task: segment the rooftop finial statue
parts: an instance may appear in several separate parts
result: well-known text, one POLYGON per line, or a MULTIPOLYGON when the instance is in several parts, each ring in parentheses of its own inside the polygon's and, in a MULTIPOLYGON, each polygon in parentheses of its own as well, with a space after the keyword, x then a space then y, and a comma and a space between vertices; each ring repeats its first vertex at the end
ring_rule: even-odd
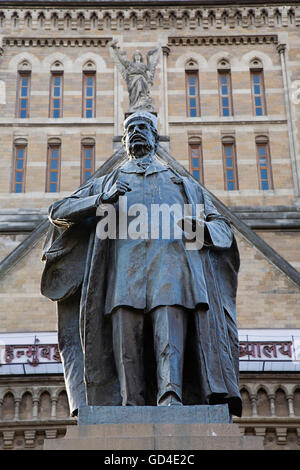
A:
POLYGON ((147 53, 147 65, 143 61, 143 57, 141 52, 137 50, 134 53, 131 61, 127 59, 127 55, 125 51, 121 51, 117 44, 117 39, 110 42, 110 48, 111 54, 122 76, 127 83, 130 105, 129 112, 135 112, 141 110, 154 111, 153 100, 150 96, 150 89, 153 84, 153 79, 158 62, 160 53, 160 48, 153 49, 147 53))

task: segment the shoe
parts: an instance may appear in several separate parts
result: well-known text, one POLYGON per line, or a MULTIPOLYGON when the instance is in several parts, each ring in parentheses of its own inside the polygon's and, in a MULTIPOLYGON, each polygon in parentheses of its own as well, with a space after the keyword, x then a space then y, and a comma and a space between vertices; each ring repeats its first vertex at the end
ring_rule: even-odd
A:
POLYGON ((160 400, 158 404, 158 406, 183 406, 181 399, 174 393, 172 392, 167 392, 160 400))

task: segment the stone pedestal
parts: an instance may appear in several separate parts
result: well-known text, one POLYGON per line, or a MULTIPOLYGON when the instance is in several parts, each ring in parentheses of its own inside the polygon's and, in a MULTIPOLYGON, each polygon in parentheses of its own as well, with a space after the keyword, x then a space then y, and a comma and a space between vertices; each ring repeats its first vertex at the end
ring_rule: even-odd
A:
POLYGON ((103 407, 87 406, 79 409, 78 426, 69 426, 65 438, 45 440, 44 449, 50 450, 177 450, 263 450, 262 438, 253 436, 245 437, 241 435, 237 424, 231 424, 227 405, 218 405, 212 406, 205 405, 201 406, 165 407, 103 407))

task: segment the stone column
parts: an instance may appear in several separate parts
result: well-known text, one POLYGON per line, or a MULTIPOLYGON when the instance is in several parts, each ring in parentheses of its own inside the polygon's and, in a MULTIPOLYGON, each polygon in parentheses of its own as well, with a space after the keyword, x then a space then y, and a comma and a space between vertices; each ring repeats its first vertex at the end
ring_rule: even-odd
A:
POLYGON ((277 51, 279 52, 280 56, 282 71, 284 90, 285 105, 286 109, 288 131, 289 141, 289 145, 293 178, 294 189, 296 200, 295 198, 295 203, 300 204, 300 191, 299 172, 297 158, 296 145, 294 123, 293 123, 291 106, 290 99, 290 94, 288 77, 286 63, 286 44, 279 44, 277 47, 277 51))
POLYGON ((289 414, 290 417, 294 417, 295 415, 294 410, 293 395, 291 394, 292 395, 288 395, 287 398, 288 402, 289 414))
POLYGON ((275 401, 275 395, 273 394, 271 395, 269 395, 270 402, 270 406, 271 416, 276 416, 275 401))
POLYGON ((167 45, 162 47, 163 57, 163 107, 163 111, 162 134, 164 135, 168 135, 169 131, 168 124, 168 91, 167 70, 167 59, 169 55, 170 51, 170 49, 167 45))
POLYGON ((257 398, 256 394, 252 394, 250 397, 251 404, 252 408, 252 416, 257 416, 257 398))

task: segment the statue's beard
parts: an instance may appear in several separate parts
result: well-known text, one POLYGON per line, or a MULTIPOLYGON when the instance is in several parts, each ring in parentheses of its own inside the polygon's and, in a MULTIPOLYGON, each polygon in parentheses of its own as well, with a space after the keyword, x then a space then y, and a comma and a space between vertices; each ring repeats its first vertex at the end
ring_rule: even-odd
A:
POLYGON ((141 138, 132 139, 129 142, 128 151, 129 149, 129 154, 135 158, 141 158, 147 155, 151 152, 153 151, 154 147, 149 140, 143 137, 139 137, 141 138))

